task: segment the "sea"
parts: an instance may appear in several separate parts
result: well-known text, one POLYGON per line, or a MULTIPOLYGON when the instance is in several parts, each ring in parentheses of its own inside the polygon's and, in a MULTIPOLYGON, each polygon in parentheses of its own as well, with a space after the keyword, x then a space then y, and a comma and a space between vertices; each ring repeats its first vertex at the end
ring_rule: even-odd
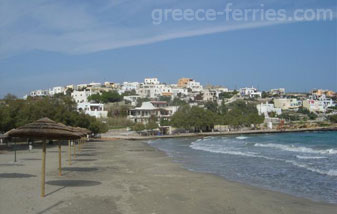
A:
POLYGON ((325 132, 283 133, 277 134, 265 134, 192 138, 178 138, 151 140, 148 144, 165 152, 176 161, 189 170, 214 174, 229 180, 247 184, 262 188, 285 193, 317 201, 337 204, 337 131, 327 131, 325 132))

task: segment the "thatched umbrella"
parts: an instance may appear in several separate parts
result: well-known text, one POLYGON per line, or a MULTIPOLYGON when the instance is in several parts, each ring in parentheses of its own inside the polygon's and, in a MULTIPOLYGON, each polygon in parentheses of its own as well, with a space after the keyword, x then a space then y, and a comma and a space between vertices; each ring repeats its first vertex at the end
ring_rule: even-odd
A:
POLYGON ((75 127, 74 129, 81 135, 81 139, 79 141, 79 152, 81 149, 81 144, 83 144, 83 137, 84 139, 87 135, 87 129, 86 129, 79 127, 75 127))
POLYGON ((73 132, 68 128, 57 123, 53 121, 48 118, 43 118, 36 121, 25 125, 16 129, 10 131, 6 134, 10 137, 30 138, 43 140, 42 161, 41 185, 41 197, 45 197, 45 176, 46 154, 46 140, 59 140, 78 139, 81 137, 73 132))

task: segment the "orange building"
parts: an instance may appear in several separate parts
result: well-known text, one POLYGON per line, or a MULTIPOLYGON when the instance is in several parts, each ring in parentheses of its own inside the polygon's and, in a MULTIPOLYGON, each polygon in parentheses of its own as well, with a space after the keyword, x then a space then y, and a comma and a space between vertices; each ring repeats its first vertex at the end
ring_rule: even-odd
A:
POLYGON ((177 85, 179 86, 177 87, 182 87, 183 88, 187 86, 188 82, 193 81, 193 79, 189 78, 181 78, 180 80, 179 78, 177 85))
POLYGON ((314 90, 313 89, 312 94, 316 95, 320 97, 320 96, 325 95, 328 97, 332 97, 336 96, 336 92, 328 90, 327 90, 317 89, 319 90, 314 90))

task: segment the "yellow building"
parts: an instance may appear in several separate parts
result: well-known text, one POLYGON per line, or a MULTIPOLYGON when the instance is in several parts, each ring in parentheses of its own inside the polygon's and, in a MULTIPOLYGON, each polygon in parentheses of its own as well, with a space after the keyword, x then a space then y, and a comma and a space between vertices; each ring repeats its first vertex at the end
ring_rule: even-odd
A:
POLYGON ((179 88, 180 87, 183 88, 187 86, 188 82, 193 81, 193 79, 189 78, 182 78, 180 79, 179 79, 177 84, 179 88))
POLYGON ((296 109, 302 106, 302 102, 296 99, 290 99, 282 98, 280 99, 274 99, 274 104, 275 108, 281 108, 283 110, 296 109))

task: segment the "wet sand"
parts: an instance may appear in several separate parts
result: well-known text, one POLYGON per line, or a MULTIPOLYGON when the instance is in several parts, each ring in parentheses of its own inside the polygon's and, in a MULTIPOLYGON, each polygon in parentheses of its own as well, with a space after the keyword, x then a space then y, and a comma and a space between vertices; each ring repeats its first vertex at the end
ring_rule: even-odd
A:
POLYGON ((24 150, 18 151, 17 156, 18 162, 13 164, 13 152, 5 152, 0 155, 0 212, 8 214, 17 213, 120 213, 131 214, 135 213, 148 214, 202 214, 227 213, 231 214, 238 213, 264 213, 268 214, 277 213, 336 213, 337 205, 314 202, 280 193, 261 189, 242 184, 227 181, 220 177, 203 173, 192 172, 184 169, 163 153, 140 141, 115 140, 117 141, 95 142, 87 143, 77 155, 71 166, 68 166, 67 157, 67 147, 63 145, 62 152, 63 175, 59 177, 57 168, 58 160, 57 147, 47 147, 46 198, 40 198, 41 148, 36 148, 31 152, 24 150))

